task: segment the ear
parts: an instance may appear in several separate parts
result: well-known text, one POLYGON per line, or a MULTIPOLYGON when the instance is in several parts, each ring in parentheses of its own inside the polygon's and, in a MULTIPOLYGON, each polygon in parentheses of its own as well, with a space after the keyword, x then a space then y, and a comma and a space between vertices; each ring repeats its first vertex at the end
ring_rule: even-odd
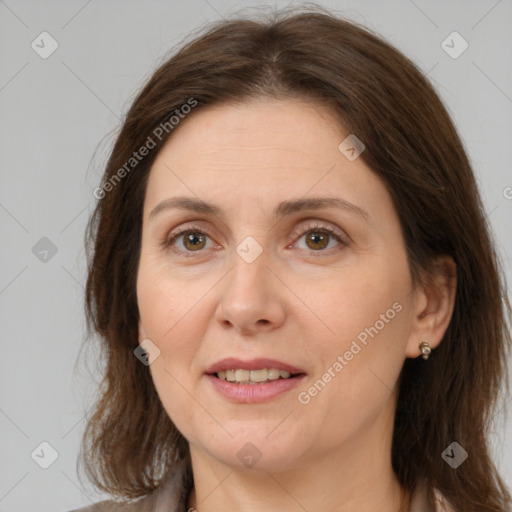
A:
POLYGON ((450 322, 454 307, 457 283, 455 262, 450 256, 444 255, 436 258, 434 273, 422 276, 422 282, 415 291, 415 310, 410 335, 405 354, 408 358, 415 358, 421 355, 419 345, 421 341, 427 341, 432 349, 437 348, 441 342, 450 322))

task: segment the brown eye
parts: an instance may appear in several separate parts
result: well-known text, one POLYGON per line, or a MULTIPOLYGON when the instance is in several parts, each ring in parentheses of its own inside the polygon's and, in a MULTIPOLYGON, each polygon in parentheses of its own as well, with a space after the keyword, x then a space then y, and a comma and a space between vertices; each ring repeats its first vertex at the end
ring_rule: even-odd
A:
POLYGON ((323 249, 328 245, 331 235, 318 231, 311 231, 306 236, 306 243, 308 247, 314 250, 319 250, 323 249))
POLYGON ((331 253, 330 249, 337 249, 348 246, 349 244, 342 232, 339 232, 328 226, 315 224, 307 226, 306 231, 300 231, 301 235, 296 243, 297 243, 304 238, 304 246, 298 248, 321 253, 331 253), (331 243, 333 241, 336 243, 333 247, 331 243))
POLYGON ((205 244, 205 236, 202 234, 198 234, 195 232, 188 232, 188 234, 184 234, 183 244, 186 249, 193 251, 204 248, 205 244))
POLYGON ((171 235, 163 241, 163 247, 168 250, 185 256, 190 256, 190 253, 200 253, 203 249, 208 248, 207 245, 209 237, 204 232, 197 228, 192 227, 188 229, 181 229, 171 235))

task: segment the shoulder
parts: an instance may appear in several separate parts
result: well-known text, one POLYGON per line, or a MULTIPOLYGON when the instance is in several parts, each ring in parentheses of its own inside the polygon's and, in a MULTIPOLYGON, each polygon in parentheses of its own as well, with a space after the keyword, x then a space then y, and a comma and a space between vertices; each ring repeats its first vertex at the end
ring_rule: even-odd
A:
POLYGON ((449 504, 442 494, 436 489, 434 489, 434 498, 436 510, 438 512, 455 512, 454 510, 449 504))
POLYGON ((99 502, 91 504, 91 505, 75 509, 68 511, 69 512, 112 512, 117 511, 117 504, 116 504, 109 500, 99 502))
POLYGON ((433 489, 433 501, 429 496, 425 481, 421 481, 415 490, 412 497, 411 508, 410 507, 411 512, 455 512, 438 489, 433 489))
POLYGON ((69 512, 181 512, 186 511, 186 504, 188 495, 193 484, 193 479, 190 462, 190 455, 175 461, 167 475, 163 480, 158 488, 149 494, 135 501, 127 502, 122 502, 111 500, 107 500, 99 502, 80 508, 68 511, 69 512))
POLYGON ((109 511, 109 512, 114 510, 111 505, 112 502, 108 501, 102 501, 104 502, 100 502, 92 504, 92 505, 79 508, 68 511, 66 512, 105 512, 109 511))
POLYGON ((151 506, 148 506, 147 500, 143 500, 138 502, 128 503, 121 503, 110 500, 101 501, 90 505, 68 511, 69 512, 144 512, 148 512, 152 510, 151 506))

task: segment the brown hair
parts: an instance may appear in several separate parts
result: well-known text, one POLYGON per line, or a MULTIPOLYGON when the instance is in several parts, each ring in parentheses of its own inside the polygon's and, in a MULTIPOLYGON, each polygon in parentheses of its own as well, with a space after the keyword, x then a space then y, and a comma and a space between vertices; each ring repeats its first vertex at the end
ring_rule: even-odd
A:
POLYGON ((488 435, 502 385, 509 390, 505 367, 510 347, 509 321, 511 308, 505 293, 505 284, 470 164, 460 139, 443 104, 421 71, 406 57, 363 26, 338 18, 318 6, 307 11, 281 10, 267 20, 234 19, 210 24, 202 35, 196 36, 156 70, 130 107, 108 161, 102 181, 102 197, 91 216, 86 234, 88 269, 86 308, 88 332, 100 334, 106 366, 98 400, 88 422, 81 447, 88 476, 100 490, 126 498, 142 497, 158 487, 178 450, 187 448, 187 442, 169 419, 158 397, 147 366, 140 363, 132 352, 138 346, 136 280, 141 240, 142 212, 147 178, 156 155, 172 133, 171 128, 158 139, 153 131, 194 98, 196 110, 215 103, 241 101, 262 95, 285 99, 292 96, 325 103, 338 115, 341 125, 367 145, 361 157, 388 188, 400 219, 414 283, 419 283, 420 271, 432 272, 436 255, 449 254, 457 264, 457 291, 452 319, 441 344, 426 363, 420 359, 406 359, 400 378, 392 448, 392 465, 402 487, 410 492, 425 477, 430 491, 437 487, 457 511, 506 511, 511 498, 489 455, 488 435), (455 470, 440 455, 455 440, 470 454, 467 460, 455 470), (156 147, 113 184, 112 178, 128 161, 150 136, 156 147))

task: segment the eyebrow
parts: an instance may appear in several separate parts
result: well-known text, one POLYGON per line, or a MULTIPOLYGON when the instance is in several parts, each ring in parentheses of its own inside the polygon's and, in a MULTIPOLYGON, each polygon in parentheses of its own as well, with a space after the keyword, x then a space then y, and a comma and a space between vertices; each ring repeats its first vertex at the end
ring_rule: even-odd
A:
MULTIPOLYGON (((365 210, 354 204, 340 198, 326 197, 313 197, 311 198, 303 198, 295 200, 287 200, 280 203, 274 211, 274 217, 281 218, 305 210, 317 210, 325 208, 334 208, 344 210, 362 217, 364 220, 368 220, 369 215, 365 210)), ((197 198, 181 196, 183 197, 173 197, 166 199, 161 202, 150 212, 148 220, 150 221, 161 212, 174 208, 191 211, 204 214, 217 216, 223 219, 223 214, 222 209, 217 206, 197 198)))

